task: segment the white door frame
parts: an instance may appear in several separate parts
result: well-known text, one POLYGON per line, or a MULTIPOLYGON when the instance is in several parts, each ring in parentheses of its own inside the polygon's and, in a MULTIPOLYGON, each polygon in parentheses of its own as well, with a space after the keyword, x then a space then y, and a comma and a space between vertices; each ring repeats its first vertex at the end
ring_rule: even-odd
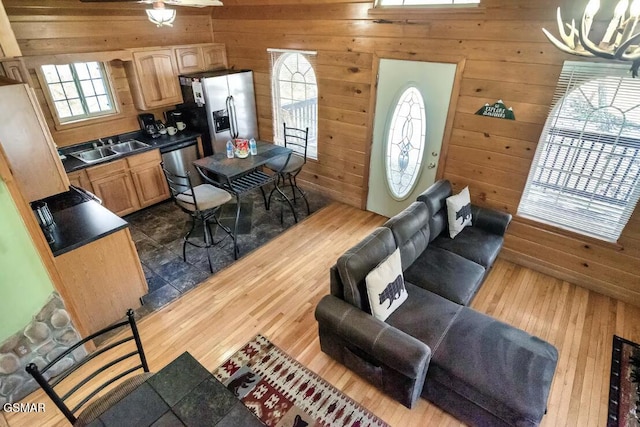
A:
POLYGON ((388 59, 456 64, 456 69, 445 126, 442 144, 440 150, 439 159, 436 174, 436 180, 441 179, 444 174, 449 142, 451 136, 455 114, 459 97, 462 77, 466 61, 465 57, 458 55, 436 55, 424 53, 414 53, 387 51, 376 51, 373 55, 373 68, 369 109, 370 110, 367 126, 367 141, 369 141, 365 155, 362 197, 361 200, 361 209, 366 210, 369 188, 371 154, 373 143, 373 130, 376 111, 377 87, 380 59, 388 59))

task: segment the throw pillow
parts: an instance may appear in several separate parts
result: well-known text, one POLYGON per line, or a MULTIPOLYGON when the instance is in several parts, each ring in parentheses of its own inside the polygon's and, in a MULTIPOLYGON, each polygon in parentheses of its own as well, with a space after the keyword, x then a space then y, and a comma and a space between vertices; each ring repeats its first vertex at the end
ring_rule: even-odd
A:
POLYGON ((393 253, 383 261, 374 269, 368 273, 365 279, 367 290, 368 298, 373 316, 382 321, 386 320, 407 298, 408 294, 405 287, 403 278, 401 261, 400 250, 396 249, 393 253))
POLYGON ((452 239, 464 229, 464 227, 472 225, 472 217, 469 191, 467 186, 461 192, 456 195, 451 196, 446 199, 448 219, 449 229, 449 234, 452 239))

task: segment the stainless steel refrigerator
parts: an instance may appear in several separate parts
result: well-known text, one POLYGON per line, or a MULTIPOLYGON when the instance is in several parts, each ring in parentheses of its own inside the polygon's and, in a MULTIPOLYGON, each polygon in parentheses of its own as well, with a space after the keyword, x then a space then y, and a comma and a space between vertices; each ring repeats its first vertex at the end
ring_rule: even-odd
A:
POLYGON ((184 104, 176 106, 177 110, 182 112, 187 126, 202 133, 203 137, 204 154, 221 153, 225 152, 227 140, 238 138, 258 138, 258 128, 252 70, 223 70, 182 75, 179 77, 183 95, 184 104), (210 144, 205 143, 210 140, 210 144))

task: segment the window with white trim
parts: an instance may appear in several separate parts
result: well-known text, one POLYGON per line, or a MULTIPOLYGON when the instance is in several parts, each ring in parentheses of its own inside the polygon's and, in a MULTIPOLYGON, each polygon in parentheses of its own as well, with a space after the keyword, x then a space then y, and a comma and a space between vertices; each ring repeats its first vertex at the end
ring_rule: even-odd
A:
POLYGON ((446 5, 477 4, 480 4, 480 0, 375 0, 375 7, 394 6, 414 6, 435 5, 439 6, 446 5))
POLYGON ((318 117, 318 92, 316 74, 314 68, 316 52, 273 49, 268 49, 271 60, 271 74, 274 142, 281 145, 284 143, 284 137, 283 122, 289 127, 304 129, 309 127, 307 157, 317 160, 318 154, 317 139, 318 117))
POLYGON ((634 210, 640 196, 640 80, 629 77, 627 64, 604 64, 566 61, 562 70, 553 100, 552 107, 541 136, 518 210, 518 215, 588 236, 611 242, 616 242, 634 210))
POLYGON ((387 130, 385 165, 387 184, 393 198, 397 200, 405 200, 411 193, 415 187, 421 168, 425 144, 427 123, 424 100, 418 88, 412 85, 403 88, 397 102, 387 130))
POLYGON ((57 65, 45 65, 41 67, 50 98, 60 123, 64 123, 97 117, 117 113, 103 65, 99 62, 87 62, 57 65))

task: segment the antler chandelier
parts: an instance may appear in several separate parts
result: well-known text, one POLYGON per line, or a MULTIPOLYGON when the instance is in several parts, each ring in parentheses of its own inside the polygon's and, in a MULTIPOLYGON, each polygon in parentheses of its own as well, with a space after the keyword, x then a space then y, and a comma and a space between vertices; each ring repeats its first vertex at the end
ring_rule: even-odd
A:
POLYGON ((584 13, 577 28, 573 18, 570 23, 563 23, 560 8, 557 9, 557 21, 561 41, 544 28, 542 30, 551 43, 561 50, 567 53, 587 57, 598 57, 615 60, 632 62, 631 72, 633 77, 637 77, 640 64, 640 30, 640 26, 637 26, 640 14, 640 0, 633 0, 630 5, 630 0, 620 0, 614 10, 612 18, 598 45, 590 39, 593 21, 600 8, 600 0, 590 0, 586 6, 584 13))

